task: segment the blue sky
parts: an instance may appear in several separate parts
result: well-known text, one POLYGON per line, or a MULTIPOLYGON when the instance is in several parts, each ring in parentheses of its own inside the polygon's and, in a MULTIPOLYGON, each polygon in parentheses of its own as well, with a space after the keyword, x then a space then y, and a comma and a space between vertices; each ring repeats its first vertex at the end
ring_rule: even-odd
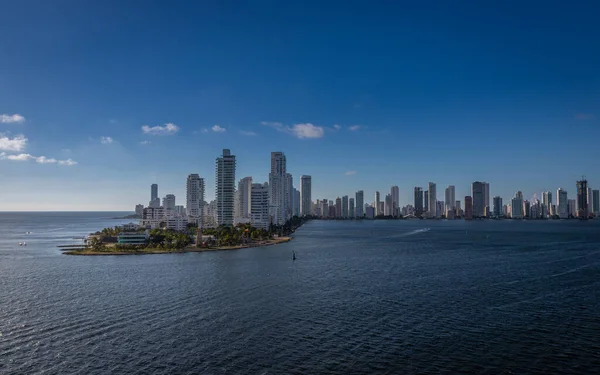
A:
POLYGON ((392 4, 388 2, 234 2, 72 1, 1 2, 3 17, 0 30, 0 210, 132 210, 135 203, 148 203, 150 183, 159 183, 159 194, 176 193, 178 205, 184 203, 186 175, 195 172, 206 178, 208 199, 214 196, 214 163, 223 148, 230 148, 238 160, 237 177, 253 176, 257 182, 267 181, 270 151, 284 151, 297 185, 301 174, 313 175, 313 198, 334 198, 363 189, 369 202, 375 190, 387 192, 391 185, 399 185, 402 204, 412 203, 412 188, 436 181, 440 201, 446 184, 455 184, 458 200, 468 194, 472 180, 489 181, 491 194, 508 198, 521 189, 526 197, 563 187, 574 197, 576 179, 584 173, 594 188, 600 187, 600 32, 598 26, 599 2, 538 2, 508 1, 489 3, 460 1, 392 4))

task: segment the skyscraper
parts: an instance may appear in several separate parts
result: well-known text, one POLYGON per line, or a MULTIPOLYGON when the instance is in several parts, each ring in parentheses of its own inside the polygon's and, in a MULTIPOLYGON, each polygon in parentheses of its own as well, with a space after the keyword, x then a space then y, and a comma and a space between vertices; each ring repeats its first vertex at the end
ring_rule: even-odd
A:
POLYGON ((270 214, 272 218, 273 224, 282 225, 286 222, 285 211, 285 187, 286 165, 286 158, 283 152, 271 152, 271 170, 269 174, 269 194, 270 214))
POLYGON ((356 217, 361 218, 364 216, 364 194, 363 190, 360 190, 355 193, 356 198, 356 217))
POLYGON ((421 187, 414 187, 414 211, 415 209, 414 215, 417 217, 421 217, 423 213, 423 191, 421 187))
POLYGON ((235 177, 236 161, 235 156, 231 154, 229 149, 223 149, 223 154, 216 159, 216 193, 217 225, 233 225, 235 190, 235 177))
POLYGON ((379 213, 380 203, 380 195, 379 191, 376 191, 375 194, 375 202, 374 206, 375 212, 375 216, 377 216, 384 213, 380 212, 379 213))
POLYGON ((156 184, 152 184, 151 187, 151 197, 150 201, 153 201, 157 199, 158 197, 158 185, 156 184))
POLYGON ((587 190, 587 181, 583 177, 581 181, 577 181, 577 209, 578 207, 577 213, 577 217, 584 220, 587 220, 589 215, 588 211, 587 190))
POLYGON ((301 195, 301 216, 307 216, 312 214, 311 210, 312 202, 311 193, 312 185, 312 181, 311 176, 303 175, 301 178, 301 184, 300 189, 301 195))
POLYGON ((252 177, 244 177, 238 182, 237 197, 237 206, 236 213, 239 218, 250 219, 251 207, 251 197, 252 181, 253 181, 252 177))
POLYGON ((484 217, 486 204, 485 203, 485 195, 486 191, 485 182, 476 181, 472 183, 473 214, 474 217, 484 217))
POLYGON ((251 190, 250 205, 251 205, 250 214, 251 225, 259 229, 268 229, 270 224, 269 205, 269 190, 268 183, 260 184, 253 183, 251 186, 251 190))
POLYGON ((437 217, 437 199, 436 188, 436 184, 432 182, 429 182, 428 186, 429 196, 429 202, 428 206, 429 210, 429 216, 432 217, 437 217))
POLYGON ((566 191, 561 188, 559 188, 556 193, 557 199, 557 213, 559 217, 559 218, 563 219, 568 218, 569 214, 568 205, 568 198, 567 191, 566 191))
POLYGON ((396 215, 398 214, 399 202, 399 187, 397 186, 393 186, 391 187, 392 205, 392 210, 391 215, 397 216, 396 215))
POLYGON ((575 199, 568 199, 568 209, 569 217, 575 217, 577 216, 577 212, 576 208, 577 204, 575 199))
POLYGON ((489 215, 490 207, 491 207, 490 204, 489 183, 485 182, 483 182, 484 192, 484 215, 489 215), (487 212, 486 210, 487 208, 487 212))
POLYGON ((515 194, 515 196, 511 201, 511 217, 515 219, 521 219, 524 217, 523 206, 523 196, 520 190, 515 194))
POLYGON ((293 188, 294 199, 293 200, 293 216, 300 216, 301 204, 301 196, 300 191, 295 188, 293 188))
POLYGON ((176 199, 175 195, 171 194, 167 194, 163 199, 163 206, 165 210, 165 214, 168 216, 174 215, 175 213, 175 208, 176 202, 175 204, 176 199))
POLYGON ((355 218, 355 199, 353 198, 349 198, 349 217, 351 218, 355 218))
POLYGON ((451 185, 449 185, 445 190, 445 206, 444 211, 452 210, 455 209, 455 186, 451 185))
POLYGON ((204 200, 204 187, 205 189, 204 179, 200 178, 198 174, 191 174, 187 176, 186 189, 186 210, 188 218, 188 222, 200 225, 203 224, 204 200))
POLYGON ((348 216, 349 201, 349 197, 346 195, 342 197, 342 212, 341 216, 344 218, 347 218, 348 216))
POLYGON ((429 214, 429 192, 430 191, 426 190, 424 192, 424 211, 423 211, 426 216, 429 214))
POLYGON ((464 215, 464 219, 467 220, 472 220, 473 216, 473 201, 471 196, 465 196, 464 201, 465 206, 464 215))
POLYGON ((335 203, 335 217, 339 218, 342 217, 342 202, 341 198, 337 197, 335 203))
POLYGON ((594 215, 597 217, 600 215, 600 190, 594 190, 592 191, 593 203, 592 207, 594 215))
POLYGON ((498 217, 503 216, 503 205, 502 198, 499 196, 495 196, 493 199, 493 215, 494 217, 498 217))
POLYGON ((386 216, 391 216, 393 213, 393 198, 391 194, 387 194, 384 201, 384 213, 382 213, 386 216))
POLYGON ((589 186, 587 189, 587 195, 588 211, 588 215, 591 215, 593 212, 593 193, 591 188, 589 186))
POLYGON ((552 204, 552 196, 551 192, 547 191, 544 192, 542 192, 542 209, 544 217, 546 217, 551 214, 550 213, 551 208, 552 204))

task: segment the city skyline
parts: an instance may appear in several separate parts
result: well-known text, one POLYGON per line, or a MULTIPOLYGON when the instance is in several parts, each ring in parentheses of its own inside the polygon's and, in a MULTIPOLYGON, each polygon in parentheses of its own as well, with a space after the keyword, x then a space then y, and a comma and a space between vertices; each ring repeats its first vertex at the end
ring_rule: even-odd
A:
POLYGON ((312 199, 338 197, 362 190, 369 201, 378 190, 384 202, 391 186, 399 187, 399 205, 411 204, 414 188, 435 180, 439 194, 452 184, 458 201, 470 193, 473 180, 490 182, 489 196, 513 197, 518 189, 526 198, 562 187, 573 192, 573 182, 585 173, 591 186, 600 186, 600 82, 599 78, 600 53, 593 47, 600 36, 595 17, 600 9, 592 2, 567 8, 557 3, 544 6, 497 4, 491 13, 486 4, 393 4, 368 8, 317 3, 261 5, 239 4, 233 9, 224 4, 142 4, 108 1, 105 11, 85 3, 55 4, 50 13, 46 7, 10 2, 2 10, 10 15, 0 25, 0 49, 10 52, 0 62, 0 211, 80 210, 127 211, 139 201, 140 187, 157 182, 163 192, 185 197, 184 177, 193 172, 206 180, 205 196, 215 196, 214 159, 224 149, 235 150, 238 171, 259 181, 268 181, 269 147, 286 153, 296 188, 301 174, 312 175, 312 199), (176 24, 157 33, 141 32, 162 24, 176 24), (515 147, 531 141, 544 147, 515 147))

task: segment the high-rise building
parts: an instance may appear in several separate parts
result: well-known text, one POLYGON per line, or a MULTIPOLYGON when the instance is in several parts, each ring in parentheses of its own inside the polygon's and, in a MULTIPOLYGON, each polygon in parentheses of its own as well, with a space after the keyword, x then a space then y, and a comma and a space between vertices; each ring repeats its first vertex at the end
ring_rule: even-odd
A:
POLYGON ((377 216, 381 214, 383 214, 383 212, 380 212, 379 207, 380 209, 380 195, 379 191, 376 191, 375 194, 375 201, 374 205, 375 211, 375 216, 377 216))
POLYGON ((472 183, 473 212, 473 217, 484 217, 486 204, 485 203, 486 183, 484 182, 476 181, 472 183))
POLYGON ((216 182, 217 226, 224 225, 233 225, 234 213, 235 187, 235 180, 236 160, 234 155, 231 155, 230 149, 223 149, 222 155, 216 159, 216 182))
POLYGON ((414 215, 417 217, 421 217, 423 213, 423 191, 421 187, 414 187, 414 215))
POLYGON ((397 186, 392 186, 391 188, 392 206, 392 210, 391 215, 397 216, 396 215, 398 214, 399 202, 399 187, 397 186))
POLYGON ((426 190, 424 192, 424 210, 423 212, 426 217, 429 213, 429 192, 430 191, 426 190))
POLYGON ((342 202, 341 198, 337 197, 335 203, 335 214, 334 216, 338 218, 342 217, 342 202))
POLYGON ((143 214, 144 205, 142 204, 137 204, 135 207, 135 213, 136 215, 141 217, 143 214))
MULTIPOLYGON (((300 214, 301 208, 301 195, 300 191, 295 188, 293 188, 294 199, 293 200, 293 215, 298 217, 302 214, 300 214)), ((312 206, 312 202, 310 202, 311 204, 312 206)))
POLYGON ((359 190, 355 195, 356 199, 356 217, 361 218, 364 216, 364 194, 363 190, 359 190))
POLYGON ((292 217, 293 213, 293 200, 294 194, 293 179, 291 173, 287 173, 284 177, 284 203, 285 219, 286 221, 292 217))
POLYGON ((302 216, 307 216, 312 214, 311 209, 312 200, 311 196, 312 184, 312 177, 304 174, 301 178, 301 184, 300 189, 301 197, 301 205, 300 212, 302 216))
POLYGON ((600 214, 600 190, 593 190, 592 193, 592 198, 593 202, 592 207, 592 211, 597 218, 600 214))
POLYGON ((237 197, 238 195, 237 202, 236 216, 240 218, 246 219, 250 219, 251 205, 251 199, 252 181, 253 181, 252 177, 245 177, 238 181, 237 197))
POLYGON ((286 158, 283 152, 271 152, 271 169, 269 175, 269 191, 270 213, 272 218, 273 224, 282 225, 285 223, 286 219, 285 201, 286 181, 286 158))
POLYGON ((175 204, 176 199, 175 195, 171 194, 167 194, 163 199, 163 208, 164 206, 166 216, 174 216, 175 214, 175 210, 176 202, 175 204))
POLYGON ((188 222, 200 225, 203 223, 204 203, 204 187, 205 189, 204 179, 197 174, 191 174, 187 176, 186 187, 186 209, 188 218, 188 222))
POLYGON ((436 217, 440 217, 443 215, 445 215, 444 209, 445 205, 444 201, 437 201, 436 204, 437 205, 436 210, 436 217))
POLYGON ((254 183, 251 184, 250 209, 250 221, 252 226, 261 229, 268 230, 270 225, 269 204, 269 190, 268 183, 260 184, 254 183))
POLYGON ((351 218, 355 218, 355 199, 353 198, 349 198, 349 217, 351 218))
POLYGON ((523 206, 523 196, 520 190, 515 194, 515 196, 511 201, 511 217, 515 219, 521 219, 524 217, 523 206))
POLYGON ((494 217, 498 217, 503 216, 503 205, 502 198, 499 196, 495 196, 493 199, 493 215, 494 217))
POLYGON ((523 217, 528 218, 530 217, 530 209, 531 205, 529 201, 527 200, 523 200, 523 217))
POLYGON ((547 191, 543 192, 542 193, 542 203, 541 201, 542 207, 542 216, 546 217, 550 215, 550 209, 552 205, 552 196, 551 192, 547 191))
POLYGON ((456 211, 461 210, 461 202, 460 200, 456 200, 455 203, 455 209, 458 210, 456 211))
POLYGON ((383 214, 386 216, 391 216, 393 213, 393 198, 391 194, 387 194, 384 201, 384 210, 383 214))
POLYGON ((429 209, 429 216, 432 217, 437 217, 437 199, 436 188, 436 184, 432 182, 429 182, 428 187, 429 197, 428 195, 429 201, 428 207, 429 209))
POLYGON ((591 215, 593 212, 593 193, 591 188, 589 186, 587 189, 587 195, 588 211, 588 215, 591 215))
POLYGON ((151 197, 150 201, 154 201, 154 200, 158 199, 158 185, 156 184, 152 184, 151 187, 151 197))
POLYGON ((348 196, 346 195, 342 197, 342 206, 341 211, 342 209, 341 217, 344 218, 348 218, 349 200, 348 196))
POLYGON ((452 210, 456 209, 455 208, 455 186, 451 185, 449 185, 445 190, 445 211, 452 210))
POLYGON ((490 190, 489 183, 485 182, 483 182, 484 186, 484 214, 485 216, 489 216, 490 208, 490 196, 489 192, 490 190))
POLYGON ((569 214, 568 205, 568 198, 567 191, 566 191, 561 188, 559 188, 556 193, 557 199, 557 213, 559 217, 559 218, 564 219, 568 218, 569 214))
POLYGON ((464 201, 465 205, 464 214, 464 219, 467 220, 472 220, 473 216, 473 200, 471 196, 465 196, 464 201))
POLYGON ((588 208, 587 193, 587 180, 583 179, 577 182, 577 206, 578 210, 577 213, 577 217, 581 219, 587 220, 589 216, 588 208))
POLYGON ((577 213, 577 208, 576 199, 568 199, 568 213, 569 217, 576 217, 577 213))

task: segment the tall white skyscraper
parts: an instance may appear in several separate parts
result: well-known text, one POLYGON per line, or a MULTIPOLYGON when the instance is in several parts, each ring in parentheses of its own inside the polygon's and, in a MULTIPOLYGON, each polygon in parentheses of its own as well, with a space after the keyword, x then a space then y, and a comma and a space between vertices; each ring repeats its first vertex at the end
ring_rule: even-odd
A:
POLYGON ((563 188, 559 188, 556 193, 557 199, 557 213, 560 218, 565 219, 563 218, 568 218, 569 214, 568 205, 568 198, 567 191, 562 189, 563 188))
POLYGON ((268 230, 270 224, 269 203, 269 188, 268 183, 260 184, 253 183, 251 186, 251 196, 250 200, 251 208, 250 213, 251 225, 256 228, 268 230))
POLYGON ((311 176, 303 175, 301 178, 300 195, 301 193, 301 203, 300 212, 302 216, 307 216, 312 214, 311 210, 312 208, 312 197, 311 199, 312 181, 311 176))
POLYGON ((236 202, 237 206, 236 210, 236 214, 239 218, 248 219, 250 218, 251 204, 251 195, 252 181, 252 177, 244 177, 238 182, 237 197, 236 202))
POLYGON ((428 201, 429 217, 437 217, 437 199, 436 188, 436 184, 432 182, 428 182, 428 201))
POLYGON ((364 194, 363 190, 359 190, 355 195, 356 199, 356 217, 361 218, 364 216, 364 194))
POLYGON ((286 222, 285 207, 285 203, 286 167, 286 158, 283 152, 271 152, 271 170, 269 174, 269 196, 270 214, 272 218, 273 224, 282 225, 286 222))
POLYGON ((523 196, 520 190, 515 194, 515 196, 511 201, 511 217, 517 219, 521 219, 524 217, 523 206, 523 196))
POLYGON ((176 215, 175 214, 175 207, 176 205, 175 201, 176 199, 175 195, 171 194, 167 194, 163 199, 163 206, 165 211, 165 215, 168 217, 176 215))
POLYGON ((445 211, 451 210, 455 209, 455 186, 451 185, 449 185, 445 190, 445 211))
POLYGON ((374 206, 375 212, 375 216, 377 216, 383 214, 383 212, 380 212, 379 207, 380 209, 380 195, 379 191, 376 191, 375 194, 375 208, 374 206))
POLYGON ((231 154, 229 149, 223 149, 223 153, 222 156, 216 159, 216 206, 217 226, 224 225, 233 225, 234 213, 235 187, 235 177, 236 161, 235 156, 231 154))
POLYGON ((200 225, 203 223, 204 201, 204 190, 205 186, 204 181, 198 174, 191 174, 187 176, 186 189, 186 210, 188 218, 188 222, 200 225))
POLYGON ((384 210, 383 214, 386 216, 391 216, 393 211, 393 199, 391 194, 387 194, 384 201, 384 210))
POLYGON ((543 216, 545 217, 549 215, 552 204, 552 196, 551 192, 547 191, 543 192, 542 193, 542 208, 543 216))
POLYGON ((397 186, 393 186, 391 187, 392 205, 392 211, 391 215, 397 215, 399 206, 399 187, 397 186))

